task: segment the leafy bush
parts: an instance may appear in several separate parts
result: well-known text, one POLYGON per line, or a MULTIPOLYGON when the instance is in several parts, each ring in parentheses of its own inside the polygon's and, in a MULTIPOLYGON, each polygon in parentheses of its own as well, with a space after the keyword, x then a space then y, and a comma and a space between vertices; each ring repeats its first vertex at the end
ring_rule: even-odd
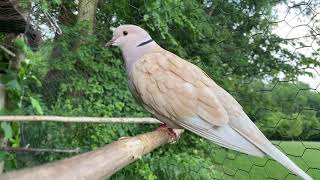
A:
MULTIPOLYGON (((58 14, 56 18, 62 21, 63 35, 57 36, 52 40, 45 41, 39 51, 34 53, 27 51, 28 69, 21 71, 22 76, 14 75, 15 79, 11 84, 12 89, 18 89, 14 102, 22 105, 13 112, 29 115, 95 116, 122 117, 143 117, 151 115, 134 101, 128 90, 126 74, 119 49, 106 49, 102 46, 111 36, 110 28, 125 23, 137 24, 147 29, 155 41, 167 49, 187 59, 202 68, 220 85, 234 95, 251 117, 270 139, 290 139, 319 140, 320 114, 319 115, 320 99, 318 94, 308 91, 300 91, 300 89, 309 89, 306 85, 299 83, 279 83, 279 74, 283 73, 286 79, 295 79, 304 72, 299 70, 298 66, 316 64, 316 58, 312 59, 291 52, 281 46, 282 40, 273 33, 269 20, 274 18, 271 13, 271 9, 275 4, 268 1, 173 1, 169 0, 141 1, 132 1, 122 0, 99 4, 96 16, 96 32, 91 35, 87 35, 87 24, 83 22, 75 23, 72 19, 66 23, 58 14), (302 112, 302 109, 308 109, 313 112, 302 112), (295 61, 294 65, 286 62, 295 61)), ((199 179, 211 179, 222 176, 217 166, 223 164, 226 157, 218 154, 216 158, 209 155, 219 153, 217 146, 190 133, 185 133, 177 144, 160 148, 144 157, 139 161, 127 167, 112 178, 119 179, 190 179, 196 174, 199 179)), ((23 145, 29 144, 33 147, 56 148, 63 149, 80 147, 83 152, 92 150, 114 141, 120 137, 140 134, 154 129, 155 125, 73 124, 51 123, 23 123, 21 127, 23 145)), ((18 156, 18 168, 29 166, 64 158, 71 155, 39 153, 27 158, 18 156)), ((38 6, 54 16, 62 11, 62 7, 74 13, 78 4, 73 1, 47 1, 46 4, 38 6)), ((6 158, 15 159, 11 155, 6 158)))

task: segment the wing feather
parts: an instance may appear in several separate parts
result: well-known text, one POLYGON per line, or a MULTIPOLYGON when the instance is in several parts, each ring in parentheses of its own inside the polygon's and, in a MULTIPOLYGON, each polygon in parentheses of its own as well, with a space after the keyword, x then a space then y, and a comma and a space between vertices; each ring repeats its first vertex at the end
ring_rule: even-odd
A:
POLYGON ((164 122, 170 124, 176 124, 193 132, 222 146, 245 153, 260 156, 265 155, 260 150, 247 140, 240 134, 228 125, 229 117, 225 109, 217 97, 213 92, 213 88, 215 88, 215 84, 202 70, 190 63, 176 56, 169 53, 151 53, 142 58, 134 66, 131 77, 133 88, 136 94, 140 95, 141 102, 152 112, 164 122))
POLYGON ((132 83, 137 94, 139 94, 142 102, 160 114, 165 114, 167 118, 178 121, 195 116, 199 116, 213 125, 220 126, 226 125, 229 120, 227 113, 224 108, 219 102, 218 98, 211 92, 210 87, 214 83, 210 83, 207 76, 195 66, 182 59, 177 56, 170 53, 151 53, 142 57, 139 61, 135 63, 131 75, 132 83))
POLYGON ((228 125, 224 126, 213 126, 197 117, 194 117, 180 123, 181 126, 195 133, 200 136, 212 141, 217 144, 224 147, 244 153, 256 156, 261 157, 265 156, 265 153, 264 153, 244 137, 235 130, 228 125))

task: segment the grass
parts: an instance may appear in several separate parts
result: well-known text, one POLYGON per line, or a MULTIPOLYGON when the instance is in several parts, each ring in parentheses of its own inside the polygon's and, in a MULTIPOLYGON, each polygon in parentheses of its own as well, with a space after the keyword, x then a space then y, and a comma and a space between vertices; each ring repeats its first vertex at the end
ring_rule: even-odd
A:
MULTIPOLYGON (((290 172, 278 163, 270 159, 264 158, 259 158, 242 154, 237 154, 233 152, 226 152, 225 150, 221 150, 216 152, 215 156, 215 160, 218 166, 220 172, 224 172, 222 179, 250 180, 251 179, 255 180, 276 179, 295 180, 299 180, 299 178, 289 173, 290 172)), ((279 147, 283 152, 301 168, 304 170, 316 180, 320 180, 320 142, 308 142, 280 141, 274 141, 273 143, 279 147)))

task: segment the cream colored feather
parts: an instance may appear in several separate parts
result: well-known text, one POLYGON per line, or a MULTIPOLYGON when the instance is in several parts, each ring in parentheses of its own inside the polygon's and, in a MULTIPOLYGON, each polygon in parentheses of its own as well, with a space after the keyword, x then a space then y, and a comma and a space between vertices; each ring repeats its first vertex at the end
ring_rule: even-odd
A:
POLYGON ((129 86, 131 91, 138 101, 149 111, 154 114, 157 118, 173 128, 185 128, 221 146, 255 156, 260 156, 268 155, 280 163, 294 173, 306 180, 311 180, 313 179, 302 170, 272 144, 255 125, 245 113, 240 105, 230 94, 220 87, 199 68, 170 52, 163 49, 154 42, 150 40, 149 34, 139 27, 131 25, 124 25, 116 29, 113 41, 119 40, 115 45, 119 46, 123 53, 126 63, 129 80, 129 86), (130 37, 122 37, 121 34, 124 31, 128 32, 128 36, 134 34, 130 37))

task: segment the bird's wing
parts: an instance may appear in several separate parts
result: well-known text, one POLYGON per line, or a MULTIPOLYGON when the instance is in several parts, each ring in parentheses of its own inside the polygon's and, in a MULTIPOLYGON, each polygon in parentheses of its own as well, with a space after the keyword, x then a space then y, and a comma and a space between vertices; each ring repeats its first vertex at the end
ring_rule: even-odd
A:
POLYGON ((134 91, 144 105, 148 109, 161 115, 173 121, 183 127, 207 139, 211 140, 220 145, 238 151, 258 156, 265 155, 244 137, 231 127, 229 125, 229 117, 227 112, 212 89, 217 85, 198 67, 190 63, 167 51, 162 52, 150 53, 143 56, 139 61, 135 63, 131 73, 131 79, 134 91))
POLYGON ((134 64, 134 68, 132 72, 132 78, 135 89, 143 103, 169 118, 177 121, 189 118, 189 117, 198 116, 209 123, 215 126, 221 126, 226 125, 229 121, 227 113, 214 94, 210 90, 210 86, 213 86, 213 82, 194 65, 185 61, 170 53, 151 53, 142 57, 138 62, 134 64))

